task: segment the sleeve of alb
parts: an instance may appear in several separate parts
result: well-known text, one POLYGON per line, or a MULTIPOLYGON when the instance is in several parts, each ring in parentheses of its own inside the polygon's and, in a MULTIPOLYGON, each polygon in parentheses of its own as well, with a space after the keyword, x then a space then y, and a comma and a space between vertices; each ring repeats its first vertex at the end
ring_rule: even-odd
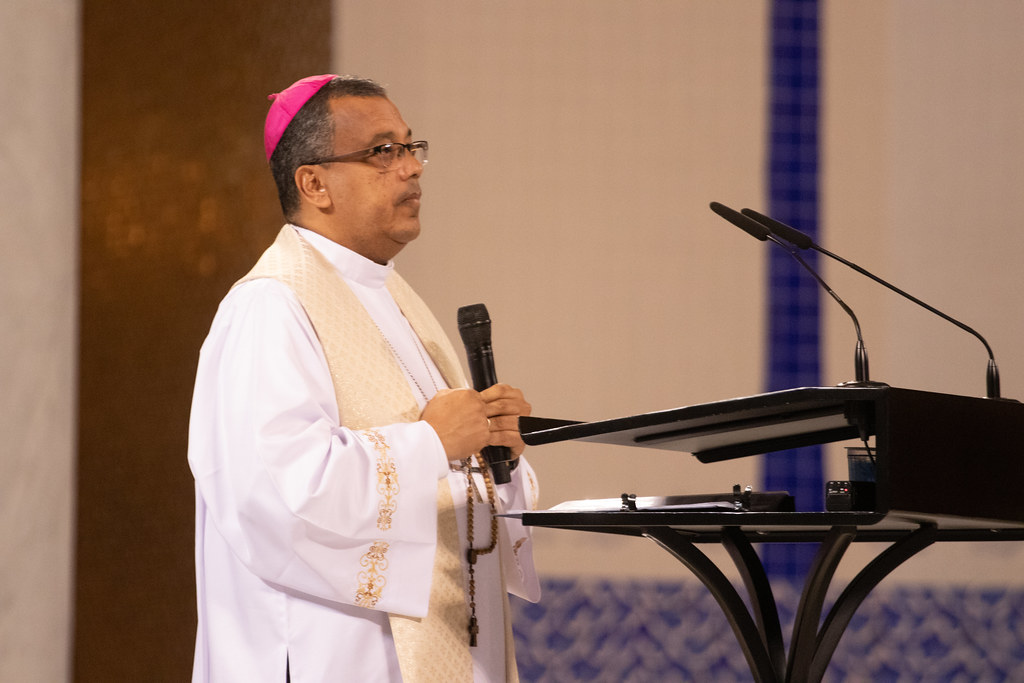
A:
POLYGON ((287 287, 273 280, 254 280, 235 288, 222 303, 200 355, 189 433, 189 462, 210 523, 248 570, 271 584, 334 602, 360 604, 360 591, 367 588, 368 559, 380 579, 374 608, 418 617, 426 613, 436 539, 437 484, 448 472, 446 455, 436 434, 426 422, 392 424, 358 432, 341 425, 333 385, 320 343, 300 303, 287 287))

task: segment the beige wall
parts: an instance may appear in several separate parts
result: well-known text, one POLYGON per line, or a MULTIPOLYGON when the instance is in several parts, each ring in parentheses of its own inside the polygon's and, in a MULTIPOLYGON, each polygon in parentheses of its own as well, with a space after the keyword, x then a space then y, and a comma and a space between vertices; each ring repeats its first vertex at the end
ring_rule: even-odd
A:
POLYGON ((0 252, 0 566, 0 681, 61 681, 67 677, 70 618, 73 473, 73 429, 78 189, 78 62, 77 3, 64 0, 8 0, 0 4, 0 86, 4 101, 0 111, 0 227, 4 245, 0 252))
MULTIPOLYGON (((526 388, 536 415, 583 419, 605 418, 758 392, 761 374, 762 246, 710 213, 708 202, 761 205, 765 94, 765 2, 498 2, 435 0, 415 3, 341 3, 338 14, 336 68, 384 80, 415 134, 431 141, 431 160, 424 177, 423 235, 398 260, 399 269, 418 288, 457 341, 456 310, 462 305, 484 301, 492 317, 498 378, 526 388)), ((730 489, 733 483, 757 484, 753 460, 701 467, 690 455, 570 444, 533 449, 530 459, 540 474, 543 506, 581 497, 615 497, 626 491, 650 495, 730 489)), ((648 542, 541 530, 539 560, 546 573, 617 575, 638 572, 679 576, 679 564, 648 542), (613 557, 628 552, 630 562, 614 562, 613 557)))
MULTIPOLYGON (((1024 3, 1008 0, 977 3, 877 0, 855 3, 827 2, 824 26, 824 130, 823 243, 980 332, 993 347, 999 366, 1004 396, 1024 400, 1024 275, 1024 232, 1019 228, 1024 211, 1024 46, 1017 35, 1024 24, 1024 3)), ((874 379, 905 387, 976 396, 984 395, 987 355, 979 340, 844 268, 826 264, 826 278, 860 316, 874 379)), ((1024 578, 1024 548, 1001 544, 954 545, 930 549, 896 573, 894 580, 966 583, 1020 583, 1024 578)), ((827 381, 838 382, 852 374, 852 327, 840 310, 827 309, 827 381)), ((842 460, 832 459, 834 476, 842 460)))
MULTIPOLYGON (((1024 232, 1018 228, 1024 203, 1024 125, 1024 47, 1014 34, 1024 23, 1024 4, 1017 2, 863 2, 827 4, 825 84, 825 239, 834 248, 981 332, 994 348, 1007 396, 1024 396, 1024 359, 1020 351, 1024 332, 1020 264, 1024 251, 1024 232)), ((978 340, 838 266, 828 266, 836 282, 862 309, 874 376, 895 385, 970 395, 984 394, 985 350, 978 340)), ((842 340, 849 324, 838 314, 828 332, 842 340)), ((834 378, 842 376, 842 359, 831 356, 834 378)))
MULTIPOLYGON (((453 333, 456 307, 483 300, 494 320, 498 376, 527 388, 538 415, 584 419, 611 417, 759 392, 762 387, 764 247, 710 214, 708 201, 764 208, 767 2, 457 2, 435 0, 416 3, 337 2, 335 68, 384 80, 418 136, 432 141, 431 164, 425 177, 424 234, 397 262, 453 333)), ((1024 193, 1017 192, 1024 155, 1021 76, 1024 49, 1016 39, 1023 6, 1013 1, 970 5, 950 2, 832 2, 823 4, 823 243, 982 331, 996 350, 1006 395, 1024 397, 1024 363, 1017 349, 1024 337, 1017 278, 1024 245, 1016 223, 1024 193)), ((860 316, 875 378, 899 386, 973 395, 984 393, 985 350, 975 339, 851 272, 824 264, 826 278, 860 316)), ((592 445, 560 445, 532 449, 530 457, 541 476, 544 506, 572 498, 726 490, 734 483, 758 483, 755 461, 701 466, 689 457, 592 445)), ((545 573, 680 576, 678 563, 640 541, 543 530, 538 559, 545 573)), ((1007 547, 955 546, 923 556, 900 571, 902 580, 1017 581, 1003 566, 1020 552, 1007 547)), ((847 316, 825 301, 825 385, 853 377, 853 331, 847 316)), ((830 476, 843 477, 840 449, 829 449, 830 476)), ((864 555, 855 552, 842 571, 849 572, 864 555)))

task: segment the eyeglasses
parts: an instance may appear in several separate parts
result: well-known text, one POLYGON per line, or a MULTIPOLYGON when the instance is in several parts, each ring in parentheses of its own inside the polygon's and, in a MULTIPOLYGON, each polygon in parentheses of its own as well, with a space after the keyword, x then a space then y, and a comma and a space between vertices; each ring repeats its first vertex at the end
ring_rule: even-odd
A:
POLYGON ((408 143, 386 143, 370 148, 342 155, 320 158, 301 165, 317 165, 342 162, 367 160, 384 169, 389 169, 396 160, 400 161, 405 159, 407 154, 411 155, 422 165, 427 164, 428 141, 415 141, 408 143))

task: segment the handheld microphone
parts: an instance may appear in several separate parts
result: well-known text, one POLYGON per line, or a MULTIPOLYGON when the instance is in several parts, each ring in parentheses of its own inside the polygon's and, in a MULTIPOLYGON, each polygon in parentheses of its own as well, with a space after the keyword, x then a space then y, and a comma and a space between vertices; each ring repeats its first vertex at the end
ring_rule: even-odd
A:
MULTIPOLYGON (((459 307, 457 315, 457 322, 461 338, 464 344, 474 389, 481 392, 497 383, 491 341, 491 323, 488 312, 484 303, 459 307)), ((490 468, 495 484, 504 484, 511 481, 511 450, 506 446, 486 446, 480 451, 490 468)))
POLYGON ((803 267, 807 270, 824 289, 842 308, 850 316, 855 329, 857 340, 855 351, 855 383, 844 383, 843 386, 883 385, 869 380, 869 366, 867 353, 864 345, 859 321, 854 313, 820 276, 797 252, 794 248, 785 244, 773 234, 766 226, 742 213, 716 202, 712 202, 709 207, 717 214, 754 237, 762 241, 770 240, 784 249, 803 267))
POLYGON ((770 231, 800 249, 810 248, 838 261, 873 280, 973 335, 982 342, 988 354, 989 358, 986 374, 986 398, 1000 398, 1000 388, 999 375, 992 349, 986 340, 975 330, 871 273, 865 269, 817 245, 809 236, 793 227, 750 209, 744 208, 741 213, 765 226, 770 231))

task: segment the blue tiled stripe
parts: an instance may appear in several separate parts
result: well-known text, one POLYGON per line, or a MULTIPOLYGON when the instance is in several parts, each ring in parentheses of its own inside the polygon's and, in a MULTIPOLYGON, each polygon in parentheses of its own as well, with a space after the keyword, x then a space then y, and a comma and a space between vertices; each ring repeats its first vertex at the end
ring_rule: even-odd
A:
MULTIPOLYGON (((819 188, 819 5, 818 0, 773 0, 771 11, 771 92, 769 156, 769 214, 816 238, 818 230, 819 188)), ((820 383, 820 287, 783 249, 770 249, 768 273, 768 350, 766 388, 770 391, 803 386, 815 386, 820 383)), ((794 495, 799 510, 823 509, 823 484, 821 448, 817 446, 770 454, 764 458, 764 490, 788 490, 794 495)), ((762 549, 762 558, 770 575, 791 578, 803 577, 817 548, 807 544, 770 544, 762 549)), ((804 252, 805 259, 816 268, 816 252, 804 252)))

